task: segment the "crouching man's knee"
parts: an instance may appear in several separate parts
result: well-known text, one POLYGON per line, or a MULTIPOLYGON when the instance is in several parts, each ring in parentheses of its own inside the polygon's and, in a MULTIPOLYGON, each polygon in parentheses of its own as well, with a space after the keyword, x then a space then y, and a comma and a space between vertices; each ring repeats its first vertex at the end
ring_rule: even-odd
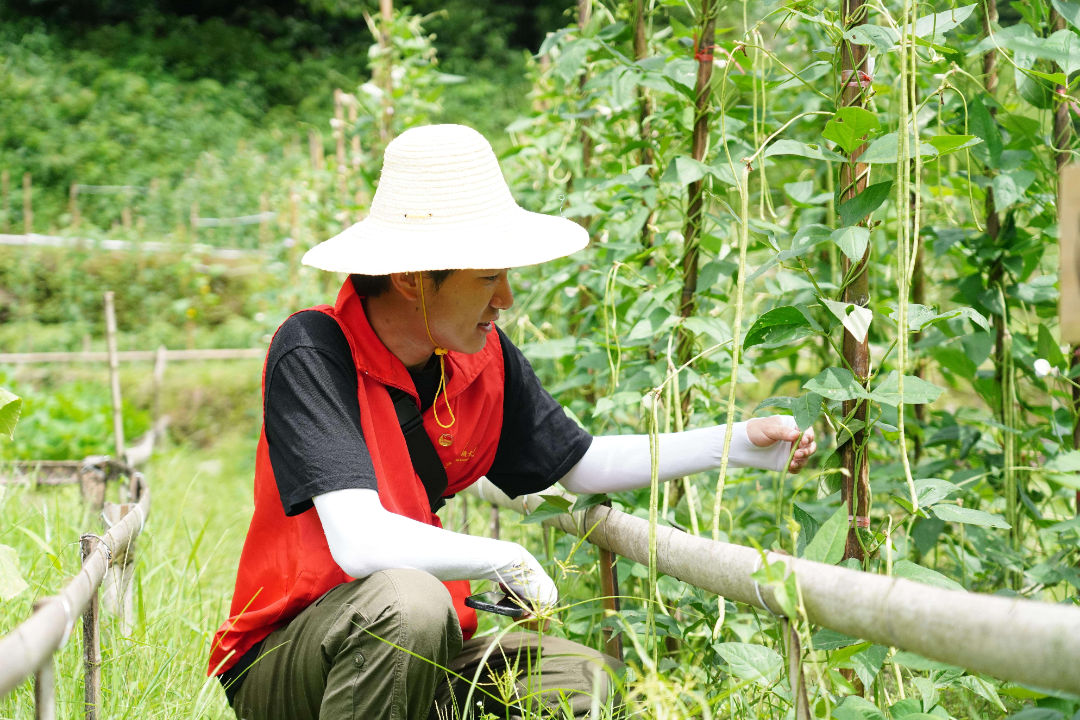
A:
POLYGON ((323 644, 323 655, 328 665, 327 685, 322 707, 323 717, 340 718, 382 718, 386 708, 394 706, 401 717, 425 717, 432 702, 435 686, 443 677, 451 659, 460 653, 462 640, 460 625, 450 594, 444 585, 430 574, 416 570, 384 570, 350 583, 336 602, 340 610, 323 644))

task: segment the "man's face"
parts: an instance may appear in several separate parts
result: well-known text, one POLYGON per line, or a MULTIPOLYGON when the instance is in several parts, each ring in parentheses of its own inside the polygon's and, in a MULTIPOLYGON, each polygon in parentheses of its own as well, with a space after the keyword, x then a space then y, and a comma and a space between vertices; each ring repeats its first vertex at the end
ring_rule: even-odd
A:
POLYGON ((424 278, 428 319, 431 333, 436 343, 449 350, 466 353, 476 353, 484 348, 488 333, 492 331, 494 321, 498 320, 501 310, 507 310, 513 306, 513 296, 508 282, 507 269, 492 269, 482 270, 466 269, 452 272, 435 292, 433 282, 428 278, 424 278))

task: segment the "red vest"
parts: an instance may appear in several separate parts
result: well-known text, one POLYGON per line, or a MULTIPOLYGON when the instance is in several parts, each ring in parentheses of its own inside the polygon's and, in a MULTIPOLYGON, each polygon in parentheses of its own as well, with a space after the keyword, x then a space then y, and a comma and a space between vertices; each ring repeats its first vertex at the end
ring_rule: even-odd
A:
MULTIPOLYGON (((258 443, 254 484, 255 508, 240 560, 230 617, 216 633, 209 665, 209 674, 220 674, 233 665, 249 649, 335 586, 352 580, 333 560, 316 510, 312 508, 294 517, 285 516, 270 461, 264 426, 258 443)), ((363 434, 374 466, 381 503, 387 510, 441 528, 439 517, 431 513, 424 485, 414 471, 392 402, 384 386, 396 386, 416 397, 415 387, 403 363, 384 346, 373 331, 351 282, 346 280, 334 305, 311 308, 335 318, 349 342, 357 372, 360 416, 363 434)), ((448 393, 456 421, 449 430, 439 427, 430 408, 423 414, 425 426, 449 476, 446 495, 458 493, 486 474, 494 459, 502 427, 504 382, 503 358, 498 335, 493 329, 483 350, 473 355, 449 352, 446 362, 448 393)), ((471 589, 468 580, 444 583, 450 591, 466 640, 477 628, 476 612, 463 604, 471 589)), ((436 402, 443 421, 448 416, 441 393, 436 402)))

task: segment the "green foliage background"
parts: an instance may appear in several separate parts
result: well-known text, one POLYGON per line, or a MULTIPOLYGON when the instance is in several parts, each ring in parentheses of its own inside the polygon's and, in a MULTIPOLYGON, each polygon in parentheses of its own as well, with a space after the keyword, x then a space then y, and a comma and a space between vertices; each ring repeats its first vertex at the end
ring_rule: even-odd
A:
MULTIPOLYGON (((533 50, 508 24, 522 9, 479 2, 401 11, 390 24, 392 133, 430 121, 466 121, 491 137, 517 199, 529 209, 571 217, 589 228, 593 243, 572 259, 511 272, 518 303, 503 324, 560 402, 593 433, 675 431, 780 411, 818 428, 821 449, 811 472, 795 477, 744 469, 710 473, 612 498, 618 508, 689 532, 949 588, 1077 604, 1080 525, 1075 519, 1080 453, 1073 443, 1075 371, 1057 336, 1057 176, 1050 136, 1053 86, 1080 71, 1080 39, 1072 28, 1050 33, 1051 5, 1080 20, 1076 4, 1024 0, 1003 8, 997 34, 1000 88, 988 93, 980 67, 987 45, 976 6, 918 8, 915 71, 902 64, 897 41, 906 3, 876 5, 854 37, 874 60, 862 108, 843 108, 840 52, 849 28, 828 2, 719 4, 705 151, 693 157, 698 43, 706 22, 697 3, 649 3, 645 57, 634 57, 632 4, 593 2, 591 20, 578 24, 547 4, 532 8, 533 50), (843 560, 846 531, 839 446, 853 437, 870 468, 870 527, 854 532, 865 557, 843 560), (844 294, 866 249, 871 377, 862 384, 838 350, 853 309, 844 294), (871 159, 867 187, 844 204, 840 167, 871 159), (905 278, 912 226, 923 249, 920 297, 905 278), (897 148, 914 123, 922 167, 897 148), (987 231, 986 201, 992 191, 1002 225, 996 236, 987 231), (915 114, 899 100, 905 81, 923 104, 915 114), (687 219, 693 188, 703 191, 703 215, 687 219), (854 401, 869 409, 865 421, 853 418, 854 401)), ((127 250, 0 248, 0 351, 101 349, 100 292, 116 290, 123 348, 262 346, 288 313, 331 298, 341 280, 298 266, 299 253, 363 214, 378 176, 381 98, 372 88, 383 60, 355 4, 314 0, 292 9, 242 7, 226 17, 193 16, 58 4, 54 21, 16 7, 3 46, 0 164, 12 171, 12 226, 19 226, 21 172, 35 175, 35 228, 74 235, 66 205, 70 182, 145 185, 147 192, 86 198, 82 236, 134 242, 127 250), (335 86, 357 95, 361 117, 344 130, 362 149, 339 167, 330 120, 335 86), (278 215, 269 227, 200 228, 194 245, 187 213, 196 200, 202 217, 254 214, 261 195, 278 215), (305 143, 310 130, 326 159, 312 163, 305 143), (138 218, 131 229, 116 221, 125 206, 138 218)), ((776 620, 620 560, 624 604, 620 618, 606 618, 595 601, 568 609, 554 632, 596 645, 604 625, 624 634, 642 702, 676 716, 782 717, 792 712, 786 638, 776 620)), ((163 668, 144 656, 126 661, 139 678, 151 664, 195 702, 178 705, 194 715, 226 712, 219 696, 190 677, 221 613, 241 535, 221 520, 198 458, 227 457, 229 493, 244 483, 259 416, 255 368, 182 370, 167 393, 176 448, 153 466, 165 483, 189 480, 196 523, 170 515, 166 550, 146 561, 163 596, 190 575, 198 592, 182 597, 191 626, 161 616, 140 638, 176 651, 178 662, 163 668), (216 533, 214 553, 202 551, 205 532, 216 533)), ((1064 718, 1080 710, 1080 697, 998 681, 814 627, 792 606, 816 717, 1003 717, 1032 703, 1025 717, 1064 718)), ((17 444, 0 446, 6 458, 108 452, 104 390, 90 368, 0 376, 27 401, 17 444)), ((4 504, 0 538, 16 548, 40 588, 56 586, 65 557, 50 539, 47 568, 34 538, 73 507, 29 493, 4 504)), ((598 585, 590 549, 524 524, 506 530, 545 558, 567 598, 594 599, 598 585)), ((132 434, 147 426, 152 403, 143 368, 131 368, 124 379, 132 434)), ((477 531, 487 512, 461 501, 445 511, 477 531)), ((759 582, 789 587, 765 568, 759 582)))

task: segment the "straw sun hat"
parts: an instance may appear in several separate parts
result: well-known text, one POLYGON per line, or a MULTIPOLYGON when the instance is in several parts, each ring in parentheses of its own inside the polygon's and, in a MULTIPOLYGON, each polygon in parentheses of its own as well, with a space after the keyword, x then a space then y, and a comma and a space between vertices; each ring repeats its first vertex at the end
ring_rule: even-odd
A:
POLYGON ((541 263, 576 252, 588 245, 588 231, 569 219, 529 212, 519 207, 511 195, 489 142, 478 132, 465 126, 447 124, 418 127, 404 132, 386 147, 380 182, 367 217, 336 236, 307 251, 302 263, 327 271, 373 275, 404 272, 474 268, 507 268, 541 263))

